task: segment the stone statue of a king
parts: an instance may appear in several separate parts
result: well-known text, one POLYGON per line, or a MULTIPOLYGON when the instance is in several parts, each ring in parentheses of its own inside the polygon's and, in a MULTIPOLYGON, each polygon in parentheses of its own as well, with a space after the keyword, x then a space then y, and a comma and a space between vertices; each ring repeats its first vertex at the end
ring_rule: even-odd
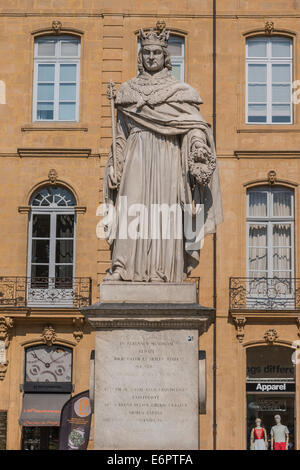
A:
POLYGON ((185 228, 186 220, 184 207, 189 207, 192 220, 202 209, 203 217, 203 236, 215 232, 216 224, 222 221, 222 211, 217 162, 212 132, 210 127, 200 114, 199 107, 202 101, 197 91, 187 84, 176 79, 171 72, 172 68, 168 47, 169 33, 165 30, 158 32, 152 29, 147 33, 140 29, 140 49, 138 55, 138 76, 121 85, 116 95, 117 118, 114 151, 110 151, 104 175, 104 206, 114 206, 113 215, 106 218, 104 225, 107 239, 111 247, 112 263, 105 280, 118 281, 153 282, 183 282, 186 277, 199 263, 200 249, 186 237, 185 228), (124 237, 124 225, 136 224, 136 237, 127 232, 124 237), (162 213, 167 214, 165 218, 168 228, 164 227, 162 213), (140 214, 137 223, 137 210, 140 214))

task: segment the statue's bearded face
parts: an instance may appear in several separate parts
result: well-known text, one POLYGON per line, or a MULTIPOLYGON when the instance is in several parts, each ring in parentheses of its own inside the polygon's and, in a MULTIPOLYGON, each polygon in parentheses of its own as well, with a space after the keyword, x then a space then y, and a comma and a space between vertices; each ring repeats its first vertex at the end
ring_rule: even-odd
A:
POLYGON ((148 45, 143 47, 142 51, 143 63, 146 70, 151 73, 152 72, 154 73, 159 71, 163 69, 164 67, 164 55, 162 47, 154 45, 148 45))

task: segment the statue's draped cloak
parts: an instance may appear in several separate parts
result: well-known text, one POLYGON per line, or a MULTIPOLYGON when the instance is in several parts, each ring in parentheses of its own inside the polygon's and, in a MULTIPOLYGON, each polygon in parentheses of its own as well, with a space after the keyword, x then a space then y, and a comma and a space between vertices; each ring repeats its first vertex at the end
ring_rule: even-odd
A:
MULTIPOLYGON (((202 101, 198 94, 192 87, 173 78, 169 71, 165 69, 154 80, 145 73, 121 86, 116 96, 117 116, 117 166, 121 175, 119 193, 109 188, 108 179, 109 168, 112 164, 112 153, 109 156, 104 177, 104 203, 114 203, 116 209, 115 216, 107 226, 107 237, 112 249, 112 258, 111 273, 117 270, 123 280, 138 281, 155 281, 180 282, 199 264, 199 250, 190 250, 186 240, 172 237, 172 231, 169 239, 138 238, 134 239, 120 239, 120 224, 125 212, 118 213, 120 196, 127 196, 128 209, 133 204, 143 204, 150 214, 152 204, 180 205, 189 204, 194 206, 199 203, 204 204, 205 214, 204 235, 215 232, 216 226, 222 219, 221 198, 217 165, 209 185, 199 187, 192 185, 188 169, 188 154, 192 139, 198 139, 206 144, 215 156, 215 150, 212 131, 199 112, 198 106, 202 101)), ((143 234, 147 231, 150 235, 150 219, 144 221, 143 234)), ((178 225, 183 225, 182 211, 174 216, 178 225)), ((129 220, 135 219, 138 213, 129 220)))

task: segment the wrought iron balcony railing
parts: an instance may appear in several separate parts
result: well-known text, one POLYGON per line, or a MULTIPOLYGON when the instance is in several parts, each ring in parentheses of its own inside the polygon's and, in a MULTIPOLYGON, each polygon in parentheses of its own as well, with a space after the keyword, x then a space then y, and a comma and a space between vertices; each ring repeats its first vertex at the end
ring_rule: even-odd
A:
POLYGON ((231 277, 229 289, 230 311, 257 310, 300 310, 300 279, 296 278, 253 278, 231 277))
POLYGON ((7 307, 11 306, 18 307, 48 307, 75 308, 87 306, 91 304, 91 279, 82 277, 78 278, 40 278, 18 277, 0 277, 0 307, 7 307))

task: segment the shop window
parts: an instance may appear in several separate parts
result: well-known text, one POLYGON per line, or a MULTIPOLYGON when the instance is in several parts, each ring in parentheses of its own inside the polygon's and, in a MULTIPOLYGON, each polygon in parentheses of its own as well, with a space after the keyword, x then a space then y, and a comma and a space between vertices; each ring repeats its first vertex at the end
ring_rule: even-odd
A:
POLYGON ((0 450, 5 450, 6 448, 6 444, 7 426, 7 412, 5 411, 0 411, 0 450))
POLYGON ((262 422, 261 425, 265 428, 267 433, 268 447, 270 450, 271 432, 272 426, 275 426, 275 415, 280 415, 282 424, 288 428, 289 432, 289 449, 294 449, 296 440, 295 405, 295 367, 292 357, 294 351, 292 348, 275 345, 269 345, 250 348, 247 349, 247 374, 246 383, 247 405, 247 448, 250 449, 250 437, 251 431, 255 425, 255 419, 260 418, 262 422))
POLYGON ((23 427, 22 432, 22 450, 58 450, 59 446, 59 427, 31 427, 23 427))
MULTIPOLYGON (((29 219, 28 270, 28 276, 31 280, 29 284, 30 289, 42 289, 45 302, 46 289, 51 290, 53 300, 58 300, 62 290, 72 289, 75 266, 74 265, 75 235, 76 214, 74 209, 76 202, 72 193, 68 190, 59 186, 49 186, 41 189, 36 192, 31 199, 31 211, 29 219)), ((30 291, 28 299, 29 302, 39 301, 39 291, 30 291)), ((64 296, 60 298, 62 302, 68 301, 65 292, 64 296)))
POLYGON ((267 37, 261 36, 247 39, 246 46, 246 123, 251 124, 288 124, 292 123, 292 108, 293 44, 291 39, 279 36, 267 37))
POLYGON ((70 36, 46 36, 48 37, 36 38, 34 46, 34 78, 33 101, 33 121, 79 121, 79 99, 80 77, 80 39, 70 36))

